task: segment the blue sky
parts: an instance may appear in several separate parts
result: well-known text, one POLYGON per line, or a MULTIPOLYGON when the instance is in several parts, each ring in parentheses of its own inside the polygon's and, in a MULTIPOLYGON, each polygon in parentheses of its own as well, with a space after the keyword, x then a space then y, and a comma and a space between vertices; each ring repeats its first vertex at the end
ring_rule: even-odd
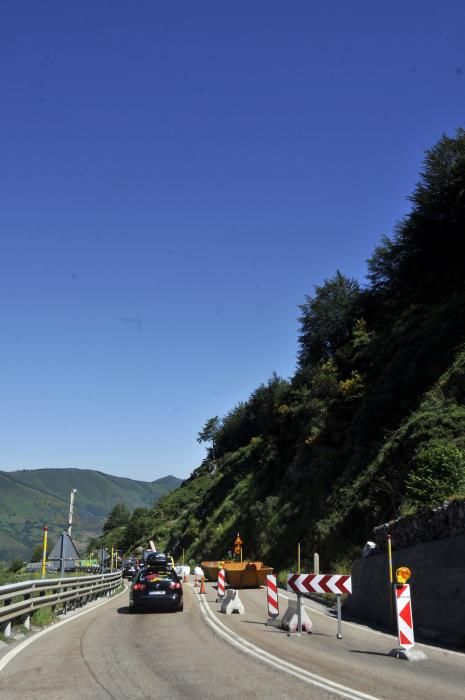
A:
POLYGON ((209 416, 223 415, 275 372, 287 378, 294 372, 300 302, 338 269, 363 281, 368 258, 383 234, 390 234, 396 222, 408 209, 407 197, 416 182, 424 152, 445 132, 450 134, 465 121, 465 5, 461 2, 284 2, 152 1, 63 3, 19 0, 0 7, 0 307, 1 335, 0 468, 83 467, 149 481, 170 473, 185 478, 205 455, 195 436, 209 416))

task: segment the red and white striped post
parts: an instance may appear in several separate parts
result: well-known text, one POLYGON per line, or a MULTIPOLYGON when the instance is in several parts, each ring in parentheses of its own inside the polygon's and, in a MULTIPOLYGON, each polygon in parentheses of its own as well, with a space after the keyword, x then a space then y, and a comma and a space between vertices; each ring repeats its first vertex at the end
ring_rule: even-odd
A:
POLYGON ((398 638, 400 648, 409 651, 414 645, 414 636, 412 610, 411 601, 410 588, 410 584, 395 584, 395 599, 397 616, 398 638))
POLYGON ((223 599, 225 595, 225 570, 223 569, 219 569, 218 573, 217 586, 217 601, 215 602, 221 602, 223 599))
POLYGON ((266 579, 267 585, 267 598, 268 616, 272 619, 276 619, 279 615, 279 606, 277 584, 276 577, 273 575, 267 575, 266 579))
POLYGON ((414 648, 414 636, 413 621, 410 585, 406 583, 411 573, 408 567, 401 567, 396 571, 396 575, 398 583, 394 584, 394 597, 395 599, 399 647, 390 651, 390 655, 400 659, 415 660, 421 660, 427 658, 423 651, 414 648))

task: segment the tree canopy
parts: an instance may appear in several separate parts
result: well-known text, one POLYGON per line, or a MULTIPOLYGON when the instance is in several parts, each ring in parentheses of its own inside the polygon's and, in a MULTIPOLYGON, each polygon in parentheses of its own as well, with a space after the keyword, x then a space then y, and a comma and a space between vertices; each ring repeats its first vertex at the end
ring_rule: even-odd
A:
POLYGON ((316 285, 313 297, 307 295, 305 303, 299 307, 302 313, 299 319, 300 324, 298 361, 300 368, 315 365, 333 358, 337 350, 347 342, 350 338, 352 327, 356 317, 356 303, 360 294, 360 286, 357 280, 346 277, 338 270, 333 278, 326 280, 322 286, 316 285))
POLYGON ((117 527, 126 526, 131 516, 131 514, 129 510, 125 504, 120 502, 114 506, 110 512, 106 521, 103 526, 103 531, 106 532, 110 531, 117 527))

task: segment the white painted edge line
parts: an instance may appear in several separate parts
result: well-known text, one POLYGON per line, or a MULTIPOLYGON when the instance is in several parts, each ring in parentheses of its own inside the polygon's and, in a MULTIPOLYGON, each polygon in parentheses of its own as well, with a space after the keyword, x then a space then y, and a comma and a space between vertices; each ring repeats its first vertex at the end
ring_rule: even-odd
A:
POLYGON ((0 660, 0 672, 6 667, 9 662, 28 646, 48 633, 64 625, 73 621, 86 614, 91 612, 117 598, 127 592, 127 586, 125 586, 123 591, 96 604, 91 607, 76 614, 69 618, 53 624, 38 632, 34 633, 27 639, 20 643, 7 653, 0 660))
MULTIPOLYGON (((373 629, 361 623, 355 623, 343 620, 343 625, 364 631, 376 635, 390 639, 394 639, 397 645, 397 637, 395 634, 391 634, 373 629)), ((450 649, 422 642, 417 642, 414 647, 425 647, 427 650, 440 652, 464 658, 464 652, 455 651, 450 649)), ((319 614, 327 619, 331 619, 326 613, 311 605, 309 602, 303 603, 303 607, 305 607, 313 613, 319 614)), ((286 595, 279 589, 278 595, 287 600, 296 600, 286 595)), ((264 585, 262 588, 265 589, 264 585)))
POLYGON ((249 642, 231 630, 216 618, 205 600, 199 597, 199 606, 205 620, 213 630, 230 644, 242 652, 262 661, 280 671, 284 671, 302 681, 350 700, 380 700, 374 696, 355 690, 303 669, 272 654, 249 642))

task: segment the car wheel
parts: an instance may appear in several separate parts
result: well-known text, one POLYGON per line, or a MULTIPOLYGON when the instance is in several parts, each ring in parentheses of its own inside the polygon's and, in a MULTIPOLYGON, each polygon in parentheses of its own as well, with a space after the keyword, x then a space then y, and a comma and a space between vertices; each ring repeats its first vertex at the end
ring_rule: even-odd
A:
POLYGON ((182 601, 178 608, 178 612, 182 612, 183 610, 183 603, 182 601))

